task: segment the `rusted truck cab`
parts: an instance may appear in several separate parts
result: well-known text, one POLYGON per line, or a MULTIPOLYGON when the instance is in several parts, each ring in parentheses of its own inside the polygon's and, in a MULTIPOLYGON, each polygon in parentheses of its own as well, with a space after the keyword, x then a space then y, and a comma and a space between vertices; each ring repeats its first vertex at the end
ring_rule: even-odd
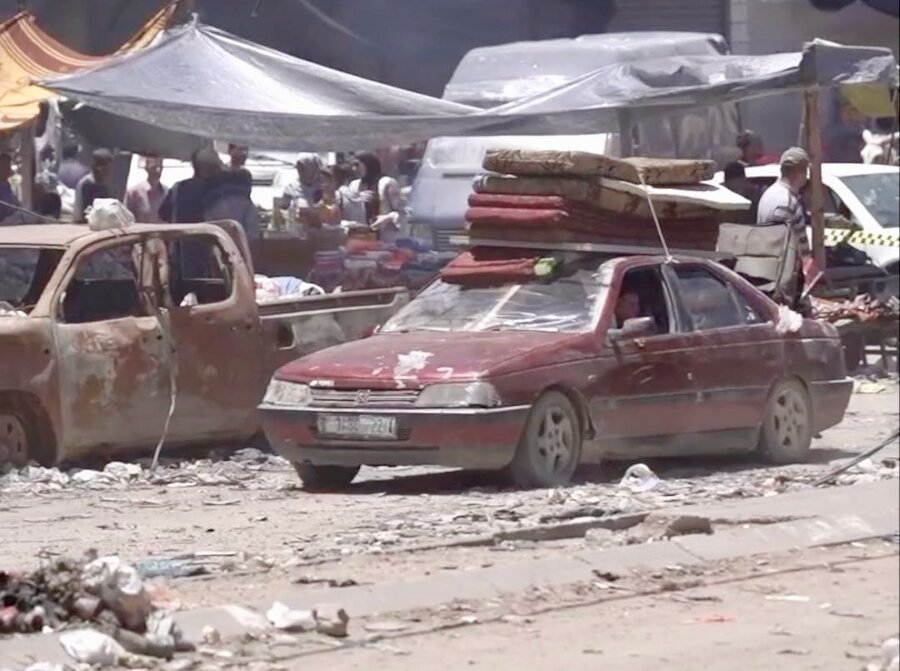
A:
POLYGON ((287 361, 320 348, 361 337, 407 302, 403 291, 368 292, 322 297, 258 306, 246 242, 235 224, 171 226, 136 225, 123 230, 92 231, 87 226, 63 225, 0 227, 0 462, 26 463, 29 459, 51 464, 89 456, 116 457, 154 447, 165 434, 166 446, 245 440, 259 430, 257 407, 272 372, 287 361))

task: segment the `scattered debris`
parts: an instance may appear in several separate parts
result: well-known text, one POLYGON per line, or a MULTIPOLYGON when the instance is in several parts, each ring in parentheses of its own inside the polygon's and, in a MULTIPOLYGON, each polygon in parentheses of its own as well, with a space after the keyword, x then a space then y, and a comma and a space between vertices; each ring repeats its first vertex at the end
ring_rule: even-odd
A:
POLYGON ((649 540, 662 540, 684 535, 701 534, 711 535, 713 530, 710 518, 692 515, 675 515, 663 512, 654 512, 649 514, 637 528, 641 534, 650 534, 649 540))
POLYGON ((657 475, 646 465, 642 463, 638 463, 631 466, 627 469, 619 485, 635 493, 641 493, 650 491, 656 488, 661 482, 657 475))
POLYGON ((765 598, 766 600, 773 601, 793 602, 802 603, 808 602, 811 600, 809 596, 801 595, 767 595, 765 598))
POLYGON ((266 614, 268 621, 275 627, 284 631, 301 632, 313 631, 317 629, 318 623, 315 613, 311 611, 292 609, 280 602, 275 602, 266 614))
POLYGON ((409 629, 411 625, 406 622, 391 620, 370 622, 364 626, 366 631, 372 633, 387 634, 403 632, 409 629))
POLYGON ((316 624, 316 631, 322 634, 337 638, 342 638, 348 635, 349 616, 342 607, 332 604, 323 604, 317 606, 313 612, 316 624))
POLYGON ((118 664, 129 656, 127 652, 116 640, 105 634, 91 629, 81 629, 62 633, 59 638, 59 642, 66 653, 77 662, 95 665, 113 665, 118 664))

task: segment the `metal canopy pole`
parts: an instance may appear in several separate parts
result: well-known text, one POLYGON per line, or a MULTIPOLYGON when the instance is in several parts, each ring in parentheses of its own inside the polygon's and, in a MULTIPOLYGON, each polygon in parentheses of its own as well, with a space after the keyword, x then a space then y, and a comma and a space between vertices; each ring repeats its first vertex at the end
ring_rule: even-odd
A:
POLYGON ((805 90, 804 97, 806 139, 810 157, 810 202, 812 233, 812 243, 813 253, 818 269, 823 272, 826 268, 825 239, 824 189, 822 178, 822 163, 823 153, 819 107, 820 92, 818 88, 813 88, 805 90))

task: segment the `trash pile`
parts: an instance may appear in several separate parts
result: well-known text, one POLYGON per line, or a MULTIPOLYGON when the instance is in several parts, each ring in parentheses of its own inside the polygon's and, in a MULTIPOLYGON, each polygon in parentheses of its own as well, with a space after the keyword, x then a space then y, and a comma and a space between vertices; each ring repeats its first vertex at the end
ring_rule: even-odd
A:
POLYGON ((192 460, 164 459, 156 470, 149 469, 149 459, 134 463, 110 462, 100 470, 77 468, 65 471, 55 467, 51 468, 31 465, 18 469, 7 466, 5 471, 0 466, 0 493, 39 494, 72 489, 101 490, 122 490, 142 486, 165 486, 174 488, 219 485, 255 489, 277 488, 284 485, 284 478, 265 475, 290 471, 291 481, 296 483, 296 477, 289 463, 281 457, 253 448, 244 448, 224 459, 212 458, 192 460))
POLYGON ((713 178, 714 164, 708 161, 642 158, 619 159, 585 152, 567 151, 495 150, 486 153, 483 167, 493 174, 476 177, 466 216, 469 234, 474 238, 541 243, 586 243, 659 247, 659 236, 654 219, 655 214, 670 246, 674 248, 714 251, 718 237, 720 210, 746 209, 749 204, 742 198, 724 189, 700 182, 713 178), (648 201, 652 195, 653 211, 648 201))
POLYGON ((83 559, 59 558, 45 563, 35 571, 25 574, 0 572, 0 634, 31 633, 64 630, 60 642, 69 655, 77 662, 93 664, 113 664, 131 656, 170 659, 176 652, 193 650, 193 646, 184 640, 179 629, 169 614, 153 605, 150 594, 137 570, 116 556, 96 557, 96 553, 90 553, 83 559))
POLYGON ((860 294, 853 301, 811 297, 813 312, 816 317, 830 323, 835 323, 848 321, 864 323, 877 320, 896 321, 900 314, 900 301, 897 297, 893 296, 886 300, 877 299, 867 294, 860 294))

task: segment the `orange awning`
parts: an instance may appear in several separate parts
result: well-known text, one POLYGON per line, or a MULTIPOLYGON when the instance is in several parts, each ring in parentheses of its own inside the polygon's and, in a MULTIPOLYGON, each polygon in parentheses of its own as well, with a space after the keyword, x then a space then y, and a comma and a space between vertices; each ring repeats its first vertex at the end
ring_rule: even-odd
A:
MULTIPOLYGON (((33 83, 44 78, 68 74, 83 69, 97 66, 110 56, 86 56, 67 47, 43 31, 37 24, 34 16, 26 12, 21 12, 0 25, 0 135, 12 131, 34 119, 39 113, 40 102, 58 95, 33 83)), ((118 55, 143 48, 151 43, 168 25, 169 21, 177 7, 177 3, 171 3, 152 17, 134 36, 111 56, 118 55)))

